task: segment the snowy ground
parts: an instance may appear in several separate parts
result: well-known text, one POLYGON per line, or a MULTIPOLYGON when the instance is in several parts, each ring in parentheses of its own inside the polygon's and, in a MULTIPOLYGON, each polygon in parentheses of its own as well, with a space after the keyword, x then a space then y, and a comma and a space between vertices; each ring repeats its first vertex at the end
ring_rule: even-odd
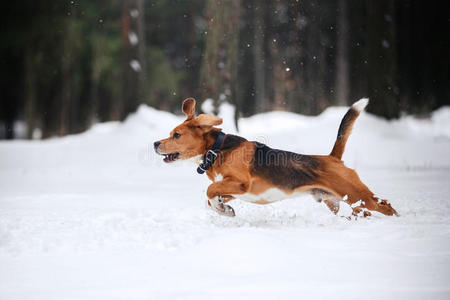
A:
MULTIPOLYGON (((434 113, 431 120, 418 120, 408 117, 390 123, 364 113, 358 120, 344 156, 346 164, 357 169, 363 181, 379 195, 391 201, 402 217, 375 216, 353 222, 332 215, 325 206, 307 196, 264 206, 251 205, 237 200, 231 203, 238 216, 227 219, 204 208, 207 177, 196 175, 195 166, 185 162, 167 165, 151 150, 153 141, 167 136, 170 128, 183 119, 143 106, 123 124, 115 123, 100 124, 84 134, 46 141, 0 142, 0 299, 301 299, 333 298, 341 299, 450 299, 450 108, 444 108, 434 113)), ((288 113, 274 112, 240 120, 241 135, 276 147, 303 153, 326 154, 331 150, 340 120, 345 112, 344 108, 330 108, 318 117, 307 117, 288 113)), ((232 132, 229 108, 224 107, 225 131, 232 132)))

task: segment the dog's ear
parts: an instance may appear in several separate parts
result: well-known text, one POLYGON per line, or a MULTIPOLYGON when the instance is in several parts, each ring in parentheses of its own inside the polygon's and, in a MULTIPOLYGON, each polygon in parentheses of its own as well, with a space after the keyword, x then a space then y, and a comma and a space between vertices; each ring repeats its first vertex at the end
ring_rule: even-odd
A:
POLYGON ((194 118, 195 114, 195 105, 196 103, 195 99, 191 98, 188 98, 183 101, 182 108, 183 113, 185 114, 187 118, 186 120, 190 120, 194 118))
POLYGON ((211 115, 205 114, 200 114, 199 116, 195 118, 195 122, 196 126, 198 126, 202 128, 210 128, 210 127, 222 124, 223 121, 222 118, 219 118, 211 115))

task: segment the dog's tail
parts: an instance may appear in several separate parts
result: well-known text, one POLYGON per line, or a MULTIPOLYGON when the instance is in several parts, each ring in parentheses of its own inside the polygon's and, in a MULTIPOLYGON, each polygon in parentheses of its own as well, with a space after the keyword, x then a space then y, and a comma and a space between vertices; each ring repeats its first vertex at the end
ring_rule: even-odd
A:
POLYGON ((341 159, 344 152, 346 143, 350 135, 355 121, 359 117, 360 113, 367 105, 369 101, 367 98, 363 98, 353 104, 342 119, 338 132, 337 138, 333 148, 329 156, 333 156, 339 159, 341 159))

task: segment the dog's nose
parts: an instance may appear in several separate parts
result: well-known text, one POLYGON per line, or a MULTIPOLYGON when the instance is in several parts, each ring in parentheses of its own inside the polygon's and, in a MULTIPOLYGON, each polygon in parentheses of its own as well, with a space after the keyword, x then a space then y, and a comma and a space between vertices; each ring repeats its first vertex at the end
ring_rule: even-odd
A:
POLYGON ((157 149, 161 143, 160 141, 156 141, 155 143, 154 141, 154 148, 157 149))

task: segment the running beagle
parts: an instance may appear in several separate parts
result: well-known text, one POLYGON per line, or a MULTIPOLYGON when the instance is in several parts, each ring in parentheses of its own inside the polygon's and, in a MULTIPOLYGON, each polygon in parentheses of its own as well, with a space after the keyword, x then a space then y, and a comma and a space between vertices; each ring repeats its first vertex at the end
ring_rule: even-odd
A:
POLYGON ((155 151, 164 156, 164 161, 168 163, 181 159, 187 159, 195 157, 203 157, 203 161, 198 167, 197 172, 201 174, 205 172, 213 183, 207 188, 208 205, 220 214, 228 216, 236 216, 233 208, 225 203, 236 198, 258 204, 267 204, 306 192, 312 194, 317 201, 323 201, 334 214, 339 211, 339 201, 344 201, 352 207, 354 216, 371 216, 370 211, 375 211, 388 215, 397 215, 396 210, 385 200, 378 199, 362 182, 355 171, 345 166, 341 159, 349 136, 355 121, 368 103, 368 99, 362 99, 353 104, 342 119, 335 144, 329 155, 304 155, 271 148, 266 145, 234 135, 226 134, 214 126, 222 124, 221 118, 205 114, 195 115, 195 99, 189 98, 183 101, 182 109, 187 119, 171 131, 170 137, 153 143, 155 151))

